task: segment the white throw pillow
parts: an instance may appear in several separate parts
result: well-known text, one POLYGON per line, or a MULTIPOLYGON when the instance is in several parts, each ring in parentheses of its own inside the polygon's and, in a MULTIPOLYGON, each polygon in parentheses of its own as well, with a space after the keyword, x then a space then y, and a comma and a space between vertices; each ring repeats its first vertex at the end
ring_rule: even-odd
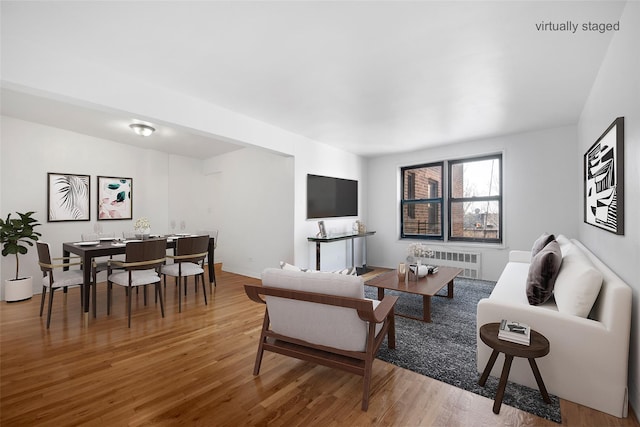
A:
POLYGON ((590 260, 584 256, 576 246, 572 245, 563 257, 562 263, 554 287, 554 295, 558 311, 586 318, 591 310, 597 298, 602 285, 603 277, 602 273, 594 267, 590 260))

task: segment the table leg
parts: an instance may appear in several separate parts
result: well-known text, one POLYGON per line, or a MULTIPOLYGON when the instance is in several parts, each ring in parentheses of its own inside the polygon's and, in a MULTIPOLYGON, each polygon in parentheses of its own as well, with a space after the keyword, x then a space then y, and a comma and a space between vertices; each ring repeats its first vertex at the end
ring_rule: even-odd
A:
POLYGON ((83 299, 84 315, 88 316, 89 312, 90 300, 91 285, 92 277, 92 257, 86 252, 83 258, 83 295, 83 299))
POLYGON ((512 362, 514 356, 509 355, 505 355, 505 360, 497 391, 495 400, 493 408, 493 412, 498 415, 501 405, 503 399, 508 378, 512 362))
POLYGON ((452 279, 448 284, 448 289, 447 298, 452 299, 454 296, 454 282, 452 279))
POLYGON ((378 300, 381 301, 384 299, 384 288, 377 288, 378 300))
POLYGON ((431 323, 431 296, 425 295, 423 297, 423 321, 426 322, 431 323))
POLYGON ((214 256, 215 244, 215 240, 212 238, 210 238, 209 242, 207 258, 208 264, 208 268, 209 282, 214 284, 214 286, 217 285, 215 275, 214 256))
POLYGON ((547 403, 551 403, 551 400, 549 396, 545 386, 534 358, 528 358, 529 362, 538 386, 544 401, 547 403))
POLYGON ((321 262, 320 255, 320 242, 316 242, 316 270, 320 271, 320 266, 321 262))
POLYGON ((493 350, 491 355, 483 372, 478 383, 479 385, 484 387, 485 384, 495 363, 496 360, 499 353, 497 350, 493 350))

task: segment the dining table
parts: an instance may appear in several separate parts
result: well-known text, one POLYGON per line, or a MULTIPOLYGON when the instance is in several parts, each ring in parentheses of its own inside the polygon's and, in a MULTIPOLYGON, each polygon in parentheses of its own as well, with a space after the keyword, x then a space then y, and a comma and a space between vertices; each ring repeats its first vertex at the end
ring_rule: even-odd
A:
MULTIPOLYGON (((76 241, 63 243, 63 257, 68 257, 72 254, 76 255, 82 259, 83 269, 83 310, 86 318, 88 318, 90 303, 90 298, 92 275, 91 266, 94 258, 117 255, 126 253, 126 243, 132 241, 139 241, 138 239, 132 240, 125 240, 113 238, 102 238, 95 241, 76 241)), ((208 260, 208 273, 210 283, 214 283, 214 261, 215 237, 210 236, 209 240, 207 260, 208 260)), ((175 249, 177 238, 192 236, 189 234, 182 234, 180 235, 158 236, 148 238, 151 239, 157 238, 167 239, 167 249, 175 249)))

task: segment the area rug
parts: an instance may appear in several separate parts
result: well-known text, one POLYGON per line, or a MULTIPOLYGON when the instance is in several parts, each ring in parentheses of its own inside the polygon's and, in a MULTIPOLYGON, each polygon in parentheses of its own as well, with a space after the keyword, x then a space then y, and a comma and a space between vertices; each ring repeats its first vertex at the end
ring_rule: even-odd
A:
MULTIPOLYGON (((496 283, 492 282, 457 278, 454 283, 454 299, 436 297, 432 298, 432 324, 396 316, 396 349, 390 350, 383 343, 377 355, 379 359, 488 398, 493 400, 498 386, 498 379, 490 376, 483 388, 478 385, 479 375, 476 368, 476 307, 479 300, 488 296, 496 283)), ((539 390, 508 382, 502 403, 558 423, 561 422, 559 398, 550 394, 552 404, 545 404, 539 390)), ((387 291, 385 292, 399 296, 395 311, 416 316, 422 316, 422 296, 387 291)), ((377 298, 377 289, 365 286, 366 297, 377 298)), ((439 293, 446 295, 446 287, 439 293)), ((490 404, 486 410, 493 410, 490 404)))

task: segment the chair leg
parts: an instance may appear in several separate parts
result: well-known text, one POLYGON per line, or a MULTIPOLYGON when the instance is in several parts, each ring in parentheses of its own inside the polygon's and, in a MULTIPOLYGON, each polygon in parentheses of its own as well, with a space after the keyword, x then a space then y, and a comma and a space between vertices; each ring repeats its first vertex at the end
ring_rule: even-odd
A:
POLYGON ((107 315, 110 315, 111 304, 112 288, 112 284, 109 280, 107 283, 107 315))
POLYGON ((49 329, 50 323, 51 318, 52 304, 54 293, 55 288, 51 288, 50 290, 49 299, 48 309, 47 322, 47 329, 49 329))
POLYGON ((42 317, 44 305, 45 300, 46 296, 46 286, 43 286, 41 297, 40 316, 41 317, 42 317))
POLYGON ((129 290, 127 298, 127 302, 128 310, 127 309, 128 315, 128 326, 130 329, 131 319, 131 305, 132 293, 132 289, 130 285, 129 286, 129 290))
POLYGON ((269 326, 269 319, 268 312, 265 311, 265 317, 264 315, 263 325, 261 333, 260 340, 255 362, 254 367, 253 375, 255 376, 259 374, 262 359, 264 351, 264 344, 266 340, 265 333, 269 326))
MULTIPOLYGON (((201 276, 202 280, 202 286, 205 303, 205 305, 208 305, 207 299, 206 288, 204 277, 204 273, 203 272, 201 276)), ((199 276, 195 276, 196 278, 196 283, 197 281, 197 277, 199 276)))
POLYGON ((156 292, 159 298, 161 307, 161 314, 164 319, 164 307, 162 293, 160 286, 160 282, 156 283, 156 292))
POLYGON ((182 306, 181 301, 182 303, 182 298, 181 287, 182 283, 179 277, 176 276, 175 281, 176 279, 176 284, 178 288, 179 309, 179 312, 181 312, 181 308, 182 306))
POLYGON ((144 304, 146 307, 147 303, 147 285, 144 285, 143 288, 143 298, 144 304))
POLYGON ((97 301, 97 295, 96 297, 97 289, 97 276, 95 268, 94 268, 92 272, 92 277, 93 281, 92 288, 92 301, 93 317, 96 318, 96 314, 97 308, 96 309, 97 301))

